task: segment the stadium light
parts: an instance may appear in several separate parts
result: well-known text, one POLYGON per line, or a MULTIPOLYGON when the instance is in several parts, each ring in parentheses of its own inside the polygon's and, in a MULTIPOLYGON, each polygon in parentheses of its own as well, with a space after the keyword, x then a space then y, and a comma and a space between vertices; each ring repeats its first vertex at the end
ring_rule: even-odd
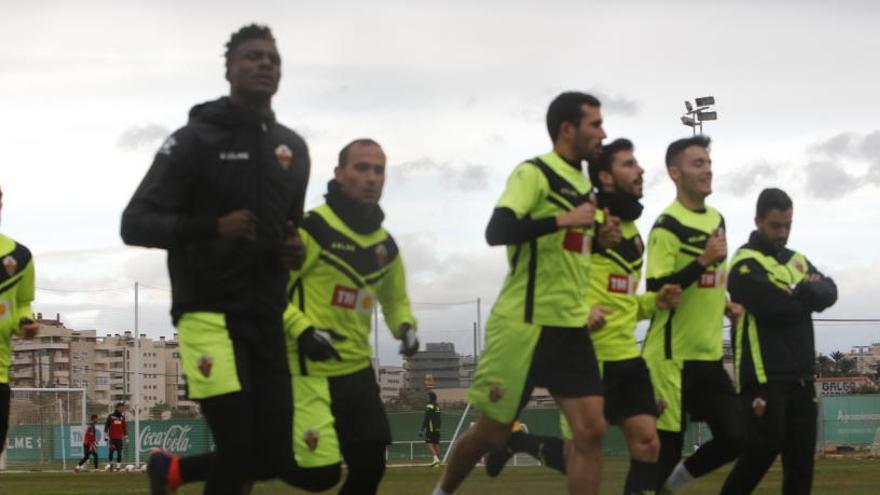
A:
POLYGON ((710 121, 714 121, 718 119, 718 113, 710 108, 715 104, 715 100, 714 96, 696 97, 693 104, 687 99, 685 102, 686 113, 680 119, 682 124, 692 129, 694 135, 697 135, 697 128, 702 136, 702 130, 703 122, 710 121))

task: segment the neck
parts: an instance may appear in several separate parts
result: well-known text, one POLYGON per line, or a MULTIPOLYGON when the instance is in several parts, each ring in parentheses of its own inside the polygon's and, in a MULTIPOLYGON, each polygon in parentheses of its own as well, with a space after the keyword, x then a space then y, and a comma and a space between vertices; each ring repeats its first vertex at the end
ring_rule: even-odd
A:
POLYGON ((554 144, 554 151, 564 159, 571 163, 580 163, 581 159, 575 152, 572 146, 566 144, 564 143, 558 142, 554 144))
POLYGON ((241 93, 231 92, 230 95, 230 100, 237 105, 253 110, 260 114, 265 115, 271 113, 271 98, 255 97, 241 93))
POLYGON ((677 193, 677 201, 690 210, 696 211, 705 209, 705 197, 698 195, 689 195, 685 192, 680 189, 677 193))

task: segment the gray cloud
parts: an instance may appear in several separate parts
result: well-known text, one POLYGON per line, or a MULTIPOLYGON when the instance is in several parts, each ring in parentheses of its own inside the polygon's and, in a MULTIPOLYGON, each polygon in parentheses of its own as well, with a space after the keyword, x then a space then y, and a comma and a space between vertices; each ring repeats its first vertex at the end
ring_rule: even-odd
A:
POLYGON ((837 164, 829 161, 815 161, 808 164, 806 168, 807 175, 806 180, 806 184, 807 192, 820 199, 837 199, 851 192, 861 185, 860 181, 837 164))
POLYGON ((741 196, 752 191, 757 186, 763 186, 762 182, 768 180, 777 178, 781 165, 760 160, 739 169, 733 172, 722 175, 721 180, 714 182, 721 185, 724 191, 737 196, 741 196))
POLYGON ((466 162, 456 165, 451 162, 438 162, 428 158, 421 158, 416 160, 391 165, 389 173, 393 178, 402 182, 419 178, 439 178, 446 187, 463 192, 469 192, 487 190, 488 184, 489 168, 485 165, 466 162))
POLYGON ((635 116, 639 111, 639 106, 638 102, 620 95, 611 95, 599 89, 593 89, 588 92, 600 100, 604 114, 611 114, 623 116, 635 116))
POLYGON ((837 199, 866 185, 880 185, 880 131, 874 131, 868 134, 842 133, 808 147, 808 153, 813 159, 807 166, 806 184, 808 192, 822 199, 837 199), (860 168, 866 164, 868 169, 860 168))
POLYGON ((132 126, 126 129, 118 138, 116 145, 119 148, 132 150, 147 146, 156 146, 158 142, 166 137, 170 134, 169 130, 162 126, 157 124, 148 124, 144 126, 132 126))

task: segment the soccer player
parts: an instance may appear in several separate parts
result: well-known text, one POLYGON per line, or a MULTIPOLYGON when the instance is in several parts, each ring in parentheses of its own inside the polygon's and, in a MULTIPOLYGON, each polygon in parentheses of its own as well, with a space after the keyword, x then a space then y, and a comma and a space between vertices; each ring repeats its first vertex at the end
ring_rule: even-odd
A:
POLYGON ((676 199, 657 219, 649 235, 646 290, 657 293, 664 285, 673 284, 682 287, 681 302, 675 309, 658 309, 653 318, 643 346, 643 355, 650 370, 656 397, 667 406, 657 421, 661 445, 658 486, 669 492, 676 492, 693 479, 704 475, 737 457, 744 442, 744 428, 739 410, 739 402, 730 379, 722 365, 722 331, 725 312, 733 321, 741 310, 739 305, 727 302, 725 286, 727 249, 724 220, 719 212, 704 203, 712 191, 712 162, 709 155, 710 139, 701 135, 672 142, 666 152, 667 173, 676 185, 676 199), (693 419, 707 421, 713 438, 701 446, 694 455, 680 463, 687 414, 693 419))
POLYGON ((441 423, 442 421, 440 408, 437 402, 437 396, 435 392, 429 390, 428 395, 428 402, 425 407, 425 414, 419 434, 420 438, 424 437, 427 450, 433 457, 431 467, 437 467, 440 463, 440 450, 439 448, 441 423))
POLYGON ((310 166, 308 151, 302 138, 275 120, 271 104, 281 76, 281 59, 269 27, 248 24, 233 34, 226 45, 225 60, 229 96, 195 106, 190 112, 189 123, 169 137, 160 148, 151 167, 123 213, 121 234, 126 244, 167 249, 172 291, 172 319, 178 330, 182 364, 187 382, 188 397, 199 403, 217 445, 214 453, 180 460, 161 452, 151 456, 149 469, 153 494, 164 493, 182 481, 206 479, 205 493, 240 493, 246 480, 272 478, 292 463, 289 442, 279 442, 277 438, 290 438, 292 407, 290 378, 282 323, 289 270, 303 261, 295 226, 300 221, 310 166))
MULTIPOLYGON (((11 394, 9 384, 9 368, 12 356, 11 341, 12 335, 17 333, 26 339, 33 339, 37 334, 40 326, 32 320, 31 304, 35 296, 34 275, 34 266, 32 256, 28 248, 5 235, 0 234, 0 261, 2 265, 0 272, 0 454, 5 450, 9 419, 11 394)), ((0 211, 2 211, 3 192, 0 188, 0 211)))
MULTIPOLYGON (((374 305, 379 302, 389 328, 400 343, 400 353, 409 357, 418 351, 416 324, 406 290, 404 266, 396 242, 382 226, 384 214, 379 205, 386 176, 386 156, 379 144, 370 139, 358 139, 348 144, 340 151, 334 179, 329 182, 325 203, 306 214, 299 230, 307 254, 301 269, 291 272, 289 289, 290 303, 285 314, 285 329, 295 388, 305 379, 311 382, 309 394, 317 401, 330 404, 335 425, 328 419, 310 426, 296 417, 297 428, 317 439, 317 448, 295 448, 299 466, 324 465, 332 460, 333 450, 328 447, 337 443, 349 471, 339 494, 374 494, 385 472, 385 448, 391 441, 390 429, 371 362, 372 351, 369 336, 374 305)), ((294 443, 303 442, 303 436, 294 436, 294 443)))
POLYGON ((124 404, 120 402, 115 405, 114 411, 107 417, 104 427, 104 436, 109 439, 108 446, 108 466, 112 466, 114 451, 116 454, 116 462, 115 469, 119 471, 124 445, 124 441, 127 436, 127 427, 124 412, 124 404))
POLYGON ((589 315, 587 291, 594 228, 595 206, 591 200, 592 185, 582 170, 583 159, 598 159, 605 136, 599 101, 593 96, 577 92, 565 92, 555 98, 547 111, 547 126, 554 150, 515 167, 486 230, 489 245, 506 245, 510 269, 486 326, 486 347, 467 398, 482 412, 476 424, 461 436, 453 448, 448 465, 433 495, 451 494, 459 486, 484 454, 506 446, 512 426, 536 386, 547 387, 573 428, 573 449, 567 465, 569 493, 597 494, 601 475, 601 442, 607 426, 602 414, 603 402, 598 366, 589 335, 584 331, 589 315))
POLYGON ((97 415, 91 415, 89 426, 87 426, 83 436, 83 457, 76 466, 75 471, 79 472, 84 464, 88 461, 90 457, 93 459, 95 471, 98 469, 97 436, 96 423, 97 425, 97 415))
MULTIPOLYGON (((594 250, 590 267, 588 300, 592 306, 589 327, 594 348, 601 367, 605 401, 604 413, 606 420, 622 429, 631 457, 630 467, 624 487, 624 495, 654 492, 657 476, 657 463, 660 447, 656 427, 657 407, 648 370, 640 354, 635 335, 637 321, 653 316, 656 309, 672 309, 679 303, 681 288, 668 283, 655 293, 636 294, 641 274, 644 246, 635 222, 642 214, 643 170, 635 158, 633 145, 628 139, 618 139, 604 146, 601 158, 590 162, 588 168, 591 181, 598 186, 598 207, 608 214, 600 223, 618 223, 623 240, 614 247, 594 250)), ((514 432, 507 448, 490 454, 486 469, 490 476, 497 476, 509 458, 516 452, 528 452, 548 466, 565 472, 564 454, 567 450, 559 438, 514 432)))
POLYGON ((835 283, 816 269, 805 256, 786 247, 792 226, 793 206, 791 198, 781 189, 772 188, 761 191, 757 201, 755 227, 747 243, 736 252, 732 260, 728 288, 732 300, 744 305, 745 313, 735 329, 734 338, 738 387, 750 431, 749 442, 727 479, 721 494, 747 494, 752 492, 780 453, 783 460, 783 495, 811 494, 817 425, 817 407, 815 395, 815 349, 811 313, 822 311, 837 302, 837 289, 835 283))

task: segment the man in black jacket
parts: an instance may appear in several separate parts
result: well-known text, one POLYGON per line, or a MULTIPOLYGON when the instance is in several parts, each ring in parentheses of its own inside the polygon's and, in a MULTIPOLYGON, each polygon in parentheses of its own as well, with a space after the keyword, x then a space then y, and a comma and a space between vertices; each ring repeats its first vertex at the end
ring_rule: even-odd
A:
POLYGON ((122 238, 127 244, 166 249, 172 288, 172 316, 179 333, 181 358, 190 398, 198 401, 214 437, 216 453, 182 460, 162 451, 151 455, 150 472, 152 494, 174 490, 180 482, 206 479, 205 493, 240 493, 247 481, 271 478, 291 462, 291 387, 282 326, 288 271, 302 262, 302 246, 294 228, 301 218, 310 165, 306 144, 296 133, 276 122, 270 105, 280 78, 280 58, 270 29, 251 24, 234 33, 226 46, 226 78, 230 84, 230 96, 198 105, 191 110, 188 124, 166 140, 122 216, 122 238))
POLYGON ((822 311, 834 304, 837 298, 837 288, 833 281, 821 273, 801 254, 786 248, 792 223, 793 203, 783 190, 772 188, 761 192, 757 200, 756 229, 751 235, 748 243, 738 250, 731 265, 728 287, 732 300, 743 305, 746 313, 738 322, 733 335, 737 368, 737 386, 743 402, 750 431, 750 442, 728 477, 722 490, 723 494, 751 494, 780 452, 783 460, 783 494, 807 494, 811 491, 817 422, 817 409, 814 386, 815 366, 814 334, 811 313, 822 311))

